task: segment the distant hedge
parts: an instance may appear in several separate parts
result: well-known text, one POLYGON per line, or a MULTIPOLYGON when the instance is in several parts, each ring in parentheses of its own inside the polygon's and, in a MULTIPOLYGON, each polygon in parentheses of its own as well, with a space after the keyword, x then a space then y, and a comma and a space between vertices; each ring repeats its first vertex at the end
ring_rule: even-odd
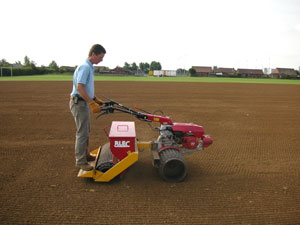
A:
MULTIPOLYGON (((63 72, 69 72, 64 70, 60 71, 56 71, 56 70, 45 67, 14 67, 13 69, 12 67, 13 76, 33 75, 54 74, 52 73, 63 72)), ((11 76, 11 69, 9 68, 2 68, 2 76, 11 76)))

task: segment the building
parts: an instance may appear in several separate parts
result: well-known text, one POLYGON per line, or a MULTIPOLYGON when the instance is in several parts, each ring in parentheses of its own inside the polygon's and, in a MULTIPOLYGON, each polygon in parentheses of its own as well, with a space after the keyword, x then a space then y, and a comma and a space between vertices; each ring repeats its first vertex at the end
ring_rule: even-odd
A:
POLYGON ((297 74, 296 70, 289 68, 277 68, 271 73, 270 77, 273 78, 297 78, 298 76, 298 72, 297 74))
POLYGON ((20 63, 18 62, 10 65, 12 66, 11 67, 15 68, 19 68, 24 66, 20 63))
POLYGON ((94 71, 97 73, 105 73, 109 72, 109 68, 104 66, 94 66, 94 71))
POLYGON ((153 76, 160 76, 158 77, 167 76, 172 76, 172 77, 176 76, 176 70, 154 70, 153 72, 153 76))
POLYGON ((267 75, 271 74, 271 68, 264 68, 264 70, 263 70, 265 75, 267 75))
POLYGON ((236 73, 238 77, 249 78, 260 78, 264 77, 264 74, 262 70, 258 69, 238 69, 236 72, 236 73))
POLYGON ((66 66, 62 66, 59 68, 61 72, 69 73, 73 73, 75 71, 76 67, 66 66))
POLYGON ((192 66, 193 70, 194 68, 196 72, 196 76, 205 77, 207 77, 213 74, 213 71, 211 67, 204 67, 196 66, 192 66))
POLYGON ((120 67, 117 67, 115 68, 111 70, 110 69, 110 73, 114 74, 125 75, 131 75, 134 73, 128 70, 126 70, 120 67))
POLYGON ((234 68, 224 68, 220 67, 220 68, 215 67, 213 71, 214 72, 216 76, 231 76, 235 75, 236 72, 234 68))

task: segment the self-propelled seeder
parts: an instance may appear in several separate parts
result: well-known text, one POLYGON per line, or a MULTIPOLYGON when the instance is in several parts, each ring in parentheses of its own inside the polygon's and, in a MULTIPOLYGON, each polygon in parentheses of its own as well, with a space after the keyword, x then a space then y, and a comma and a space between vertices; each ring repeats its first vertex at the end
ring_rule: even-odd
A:
POLYGON ((135 163, 138 159, 139 150, 143 150, 147 149, 151 152, 152 158, 153 166, 158 169, 160 175, 165 181, 178 182, 182 181, 186 177, 187 171, 187 167, 183 155, 203 150, 212 144, 213 140, 209 135, 204 135, 204 127, 191 123, 174 123, 170 117, 164 116, 160 110, 161 115, 156 115, 140 109, 134 110, 104 96, 108 101, 101 107, 102 112, 97 118, 104 115, 113 113, 117 111, 135 116, 138 120, 146 122, 154 129, 158 131, 159 135, 156 141, 137 141, 134 121, 113 121, 108 134, 104 128, 104 130, 110 141, 92 152, 96 157, 95 162, 90 162, 94 169, 90 171, 79 170, 78 177, 87 177, 92 178, 96 181, 101 182, 108 182, 118 177, 122 177, 128 167, 135 163), (160 123, 160 126, 153 128, 152 122, 160 123))

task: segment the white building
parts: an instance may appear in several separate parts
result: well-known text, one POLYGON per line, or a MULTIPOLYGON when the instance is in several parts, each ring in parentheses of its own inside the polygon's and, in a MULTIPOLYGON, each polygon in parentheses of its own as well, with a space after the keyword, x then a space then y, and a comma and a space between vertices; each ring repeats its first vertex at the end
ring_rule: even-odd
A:
POLYGON ((174 76, 172 77, 176 76, 176 70, 154 70, 153 73, 154 76, 174 76))

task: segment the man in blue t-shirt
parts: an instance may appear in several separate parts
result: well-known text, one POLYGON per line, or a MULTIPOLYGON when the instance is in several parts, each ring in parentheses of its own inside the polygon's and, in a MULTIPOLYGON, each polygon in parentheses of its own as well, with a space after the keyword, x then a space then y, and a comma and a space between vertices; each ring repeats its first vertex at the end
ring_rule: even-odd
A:
POLYGON ((94 161, 95 157, 89 154, 88 147, 89 143, 90 121, 90 108, 93 113, 99 113, 101 110, 99 106, 105 104, 102 100, 96 97, 94 93, 94 69, 93 64, 97 64, 101 62, 106 54, 106 50, 99 44, 95 44, 90 49, 88 57, 84 63, 76 68, 73 77, 73 87, 72 91, 70 95, 70 104, 69 102, 70 109, 74 117, 77 129, 76 133, 75 152, 76 166, 83 170, 88 171, 94 169, 87 161, 94 161))

